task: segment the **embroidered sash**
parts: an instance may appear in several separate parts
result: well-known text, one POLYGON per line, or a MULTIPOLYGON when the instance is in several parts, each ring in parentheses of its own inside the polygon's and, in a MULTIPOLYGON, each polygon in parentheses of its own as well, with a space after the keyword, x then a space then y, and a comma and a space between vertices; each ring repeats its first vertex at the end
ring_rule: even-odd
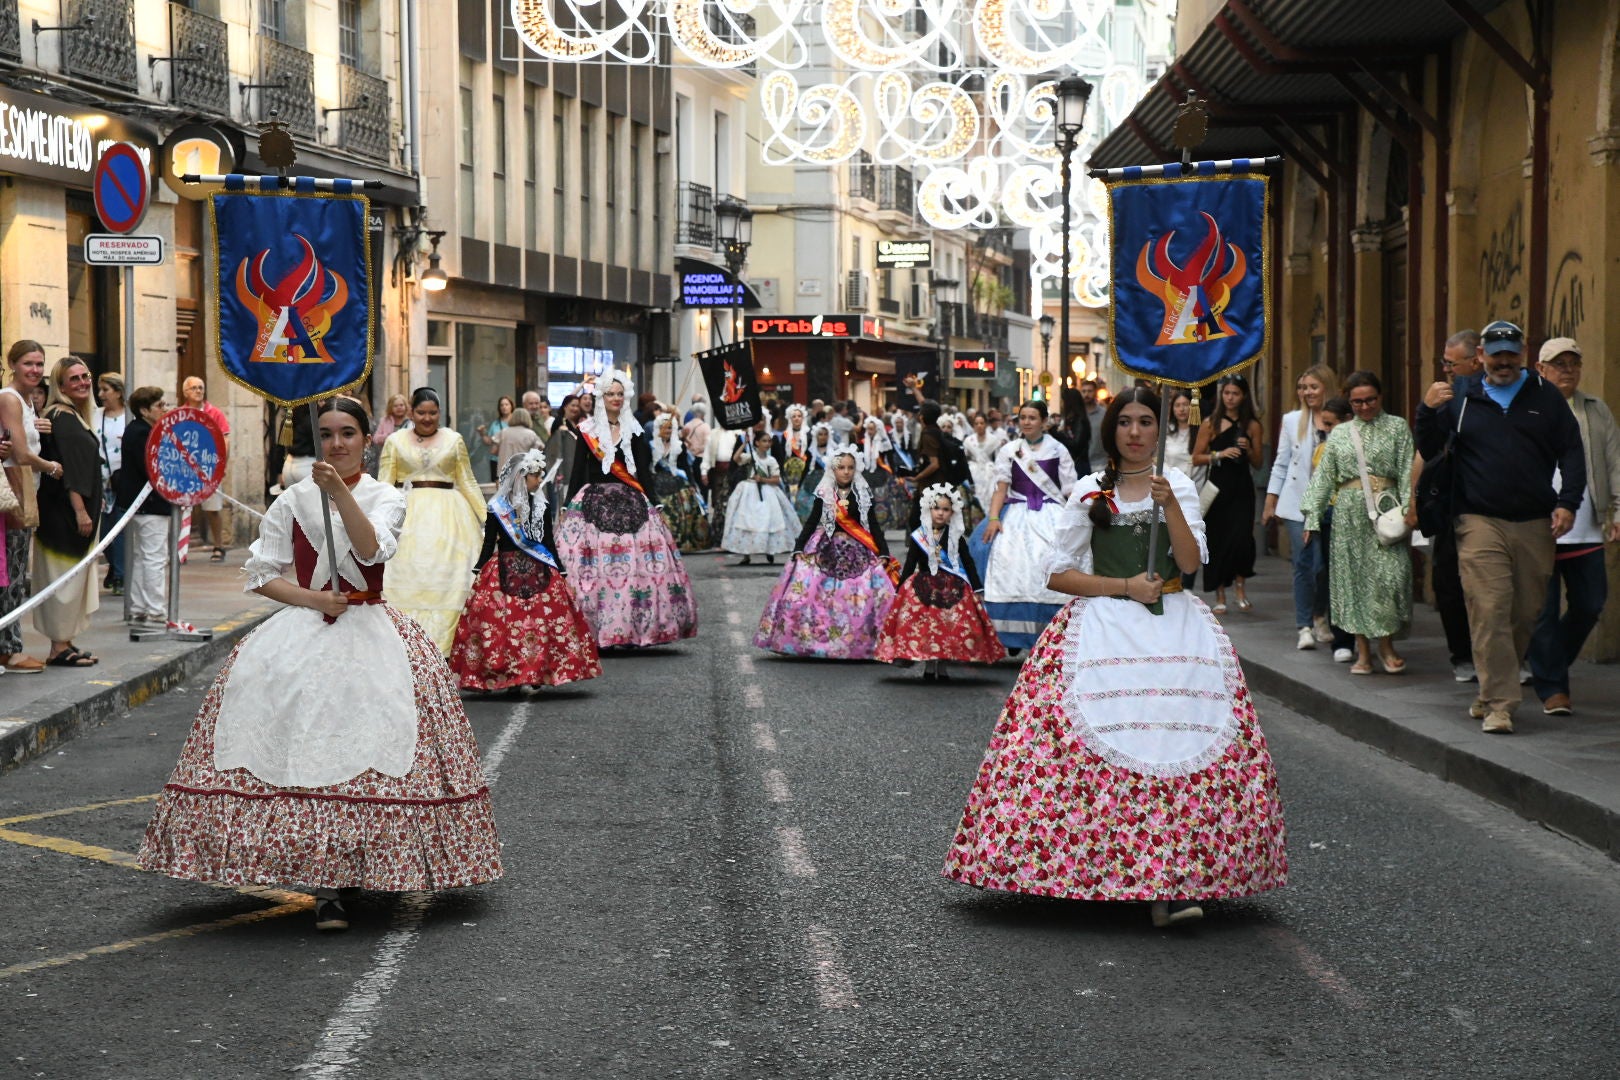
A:
MULTIPOLYGON (((646 490, 636 477, 629 470, 621 457, 616 457, 611 467, 611 474, 631 488, 646 496, 646 490)), ((591 433, 581 430, 577 434, 599 461, 605 458, 605 452, 600 443, 591 433)))
POLYGON ((554 556, 539 540, 530 536, 515 519, 515 510, 504 496, 498 496, 489 503, 490 511, 496 515, 497 520, 514 544, 532 557, 553 569, 561 569, 554 556))
MULTIPOLYGON (((939 564, 941 568, 967 582, 971 583, 965 569, 959 561, 959 552, 948 552, 949 544, 948 541, 939 551, 939 564)), ((911 534, 912 538, 927 555, 932 553, 933 538, 927 526, 921 526, 911 534)))

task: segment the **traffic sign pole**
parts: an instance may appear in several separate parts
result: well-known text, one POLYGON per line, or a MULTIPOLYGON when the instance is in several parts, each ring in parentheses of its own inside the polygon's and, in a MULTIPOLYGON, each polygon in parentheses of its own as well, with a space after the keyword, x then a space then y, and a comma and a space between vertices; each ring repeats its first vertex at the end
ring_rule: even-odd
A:
MULTIPOLYGON (((134 267, 126 266, 121 269, 123 302, 124 348, 123 372, 125 381, 124 402, 127 410, 128 395, 136 389, 135 296, 134 267)), ((132 613, 132 598, 128 587, 123 590, 124 621, 128 626, 132 613)), ((128 560, 126 557, 126 573, 128 560)))

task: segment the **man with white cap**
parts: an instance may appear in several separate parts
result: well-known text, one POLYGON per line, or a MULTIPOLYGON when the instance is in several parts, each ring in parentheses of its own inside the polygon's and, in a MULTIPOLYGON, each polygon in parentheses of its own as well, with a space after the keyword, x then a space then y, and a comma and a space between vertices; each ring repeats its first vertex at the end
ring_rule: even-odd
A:
POLYGON ((1547 715, 1568 715, 1573 711, 1570 698, 1569 670, 1605 605, 1607 588, 1604 543, 1620 539, 1620 427, 1605 402, 1579 390, 1583 361, 1581 346, 1570 337, 1548 339, 1539 352, 1538 372, 1562 393, 1580 426, 1588 485, 1569 532, 1558 538, 1553 572, 1548 584, 1546 602, 1532 633, 1528 656, 1535 690, 1547 715), (1567 595, 1567 608, 1561 612, 1560 583, 1567 595))

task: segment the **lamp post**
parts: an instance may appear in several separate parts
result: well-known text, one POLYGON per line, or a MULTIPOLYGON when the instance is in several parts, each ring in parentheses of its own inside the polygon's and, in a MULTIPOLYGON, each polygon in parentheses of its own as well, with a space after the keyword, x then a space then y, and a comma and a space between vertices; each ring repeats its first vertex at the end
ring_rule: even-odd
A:
POLYGON ((941 386, 944 386, 949 375, 949 351, 950 329, 947 304, 953 297, 959 284, 957 280, 932 275, 930 282, 938 315, 938 348, 939 352, 938 377, 941 386))
POLYGON ((737 314, 742 302, 740 276, 751 243, 752 223, 752 212, 743 201, 728 195, 715 201, 714 208, 717 240, 721 243, 728 270, 732 278, 733 302, 730 308, 732 339, 737 340, 737 314))
POLYGON ((1055 90, 1057 107, 1056 125, 1059 137, 1058 146, 1061 153, 1062 244, 1061 291, 1061 329, 1060 346, 1065 364, 1069 353, 1070 324, 1071 220, 1071 158, 1077 147, 1092 86, 1079 76, 1068 76, 1058 81, 1055 90))
POLYGON ((422 273, 419 279, 420 286, 426 291, 433 292, 443 291, 448 286, 448 275, 442 268, 438 247, 444 231, 436 230, 425 233, 432 245, 428 268, 422 273))
POLYGON ((1049 314, 1044 313, 1038 319, 1039 329, 1042 345, 1042 361, 1041 370, 1043 374, 1049 372, 1049 355, 1054 327, 1054 318, 1049 314))

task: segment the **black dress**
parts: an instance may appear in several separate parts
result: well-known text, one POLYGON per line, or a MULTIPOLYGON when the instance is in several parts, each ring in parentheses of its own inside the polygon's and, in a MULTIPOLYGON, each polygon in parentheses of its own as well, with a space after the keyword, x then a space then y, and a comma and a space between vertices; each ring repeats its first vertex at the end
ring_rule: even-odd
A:
MULTIPOLYGON (((1220 491, 1205 515, 1206 539, 1210 558, 1204 568, 1204 591, 1231 586, 1238 577, 1247 578, 1255 576, 1256 546, 1254 532, 1256 488, 1247 452, 1234 459, 1214 459, 1209 466, 1209 479, 1220 491)), ((1244 430, 1233 423, 1211 439, 1209 451, 1212 455, 1236 446, 1244 430)))

